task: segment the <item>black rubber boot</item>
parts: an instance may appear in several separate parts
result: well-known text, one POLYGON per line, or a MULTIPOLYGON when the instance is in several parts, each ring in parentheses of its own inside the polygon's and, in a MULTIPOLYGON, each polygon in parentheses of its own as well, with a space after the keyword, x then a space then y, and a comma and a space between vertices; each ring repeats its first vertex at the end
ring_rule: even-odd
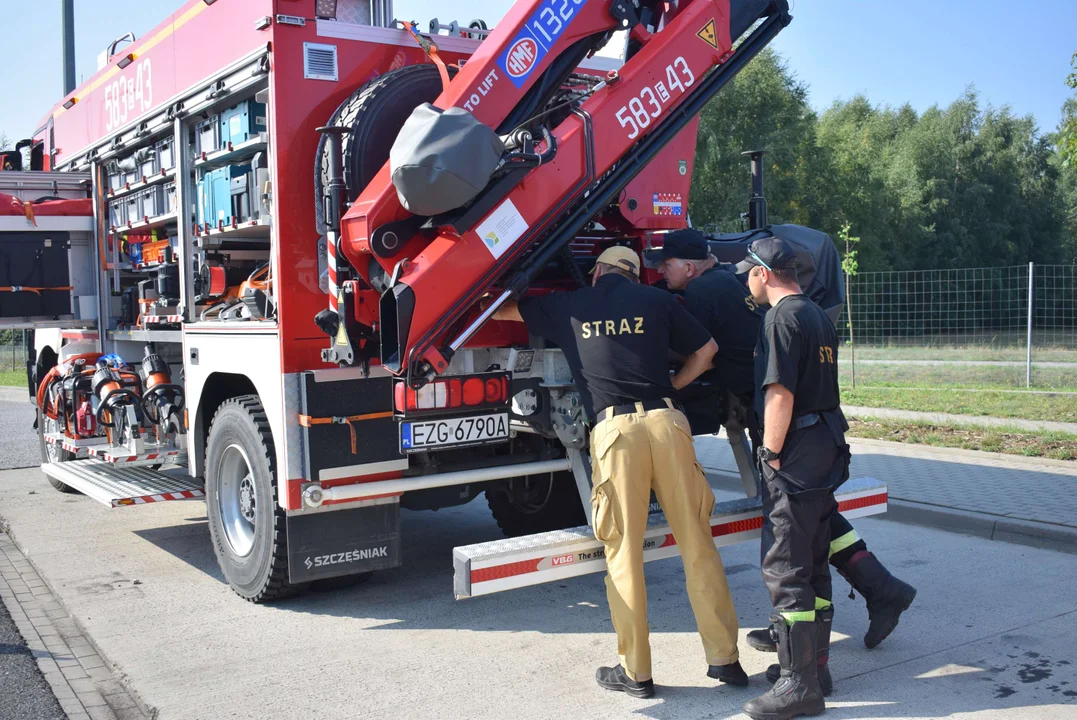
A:
MULTIPOLYGON (((817 627, 816 644, 817 674, 820 688, 824 696, 831 696, 833 689, 833 683, 828 664, 830 636, 834 612, 833 606, 829 608, 816 611, 816 623, 817 627)), ((775 683, 780 676, 780 665, 774 664, 769 666, 766 675, 769 682, 775 683)))
POLYGON ((901 614, 910 606, 916 595, 916 589, 895 577, 868 551, 860 551, 851 556, 845 563, 838 567, 838 572, 866 599, 869 615, 869 628, 864 637, 864 645, 870 649, 877 646, 896 628, 901 614))
POLYGON ((707 673, 708 677, 719 680, 723 683, 738 686, 747 686, 749 683, 749 678, 739 662, 739 661, 730 664, 719 666, 709 665, 707 673))
POLYGON ((777 645, 776 632, 773 626, 768 625, 766 628, 752 630, 747 633, 747 641, 750 646, 755 649, 762 652, 777 652, 777 645))
POLYGON ((743 711, 755 720, 787 720, 802 715, 815 716, 825 711, 825 702, 818 682, 816 648, 817 622, 798 622, 788 625, 783 618, 774 618, 773 622, 778 636, 778 654, 780 665, 780 676, 767 693, 745 704, 743 711))
POLYGON ((609 690, 620 691, 637 698, 650 698, 655 694, 653 680, 635 681, 629 678, 622 666, 619 664, 614 667, 600 667, 596 673, 596 679, 599 685, 609 690))

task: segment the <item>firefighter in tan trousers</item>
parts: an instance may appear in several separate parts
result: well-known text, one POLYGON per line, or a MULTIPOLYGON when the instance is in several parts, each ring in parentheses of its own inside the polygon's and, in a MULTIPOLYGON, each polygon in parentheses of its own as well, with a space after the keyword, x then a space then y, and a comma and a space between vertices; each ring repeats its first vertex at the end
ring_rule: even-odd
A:
POLYGON ((595 537, 604 543, 608 570, 606 581, 608 601, 618 641, 619 666, 598 668, 596 678, 600 686, 644 698, 654 695, 643 567, 643 540, 648 518, 650 493, 653 488, 682 554, 689 597, 708 662, 708 676, 735 685, 748 685, 748 678, 739 663, 737 645, 738 621, 722 563, 713 541, 709 520, 715 502, 713 493, 696 459, 689 422, 675 401, 676 392, 709 368, 717 347, 707 332, 669 292, 639 284, 640 257, 627 247, 614 246, 598 256, 591 287, 528 298, 501 307, 494 319, 524 321, 532 333, 543 337, 562 348, 592 427, 590 439, 593 474, 592 508, 595 537), (686 358, 682 369, 671 379, 667 360, 669 348, 686 358))

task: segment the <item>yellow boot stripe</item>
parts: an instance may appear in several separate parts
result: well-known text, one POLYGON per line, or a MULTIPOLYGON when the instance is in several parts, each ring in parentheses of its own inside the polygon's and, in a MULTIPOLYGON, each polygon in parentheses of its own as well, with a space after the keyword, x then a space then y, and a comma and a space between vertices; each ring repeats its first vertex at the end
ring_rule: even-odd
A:
POLYGON ((829 549, 829 554, 831 556, 849 547, 861 539, 855 530, 851 531, 831 541, 829 549))
POLYGON ((815 610, 810 610, 808 611, 781 611, 781 615, 786 621, 790 625, 796 622, 814 622, 815 618, 815 610))

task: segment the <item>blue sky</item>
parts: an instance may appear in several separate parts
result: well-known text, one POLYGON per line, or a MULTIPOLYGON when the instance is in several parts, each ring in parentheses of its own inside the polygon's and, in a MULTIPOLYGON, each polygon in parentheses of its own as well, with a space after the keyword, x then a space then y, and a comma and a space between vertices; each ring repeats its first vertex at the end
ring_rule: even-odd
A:
MULTIPOLYGON (((812 105, 822 111, 834 101, 862 92, 875 104, 899 105, 908 102, 921 111, 936 103, 946 105, 974 83, 983 101, 997 106, 1008 105, 1018 114, 1033 114, 1044 132, 1056 128, 1060 106, 1070 92, 1064 84, 1071 56, 1077 49, 1077 3, 1073 0, 886 0, 793 0, 794 22, 773 43, 799 77, 810 85, 812 105)), ((28 136, 40 118, 62 94, 59 0, 4 0, 5 40, 0 46, 0 96, 0 131, 12 138, 28 136)), ((76 0, 77 74, 87 78, 96 69, 96 55, 115 38, 130 30, 140 37, 181 4, 181 0, 76 0)), ((492 26, 511 4, 508 0, 470 0, 467 13, 450 17, 445 7, 465 5, 438 0, 396 0, 395 16, 425 23, 432 17, 465 22, 480 16, 492 26)))

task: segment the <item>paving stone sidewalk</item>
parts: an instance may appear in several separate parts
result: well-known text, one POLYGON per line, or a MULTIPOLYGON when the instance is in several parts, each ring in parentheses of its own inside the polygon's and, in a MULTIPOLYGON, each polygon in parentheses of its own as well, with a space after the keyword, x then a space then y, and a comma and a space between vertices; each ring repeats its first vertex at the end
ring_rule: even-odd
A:
POLYGON ((143 720, 149 716, 119 680, 74 619, 68 613, 36 570, 4 531, 0 528, 0 599, 7 607, 13 620, 65 714, 71 720, 143 720))
MULTIPOLYGON (((982 515, 1045 524, 1066 532, 1077 531, 1077 463, 961 450, 939 449, 922 446, 866 440, 857 440, 851 443, 853 458, 851 472, 852 477, 873 477, 887 482, 890 499, 982 515)), ((700 462, 706 469, 735 474, 736 466, 725 435, 696 437, 696 451, 700 462)))

